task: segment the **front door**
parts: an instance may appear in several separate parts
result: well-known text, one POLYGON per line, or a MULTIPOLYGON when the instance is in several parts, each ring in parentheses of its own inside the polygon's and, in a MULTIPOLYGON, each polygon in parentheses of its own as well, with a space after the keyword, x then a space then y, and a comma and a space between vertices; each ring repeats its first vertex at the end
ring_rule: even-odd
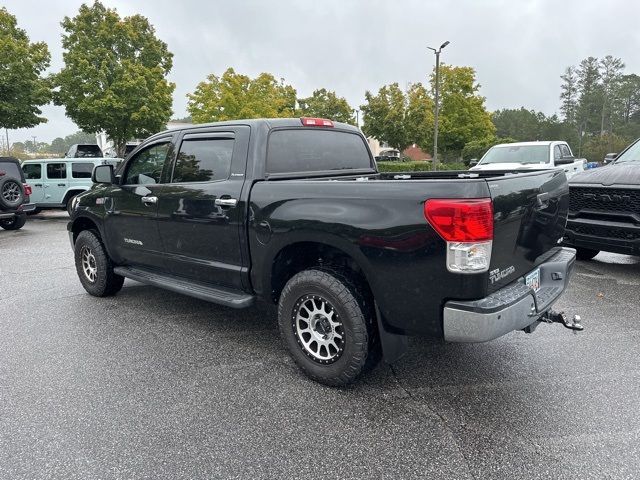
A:
POLYGON ((181 139, 171 172, 171 182, 159 192, 158 223, 166 255, 167 269, 175 274, 194 280, 235 288, 242 288, 241 278, 245 268, 242 261, 240 242, 241 229, 244 219, 240 196, 244 181, 250 128, 245 126, 233 127, 218 127, 196 133, 186 133, 181 139))
POLYGON ((135 266, 158 268, 164 268, 163 250, 159 235, 157 224, 158 191, 163 187, 164 172, 172 151, 171 136, 156 141, 137 153, 125 165, 119 185, 114 185, 105 203, 108 212, 105 221, 105 234, 112 249, 111 253, 117 263, 135 266))
POLYGON ((40 163, 26 163, 22 166, 26 183, 30 185, 32 189, 32 193, 30 197, 30 202, 38 204, 43 202, 45 197, 43 179, 43 165, 40 163))
POLYGON ((67 171, 67 162, 47 162, 45 170, 45 177, 43 181, 44 187, 44 197, 43 204, 56 205, 62 204, 65 195, 68 188, 67 171))

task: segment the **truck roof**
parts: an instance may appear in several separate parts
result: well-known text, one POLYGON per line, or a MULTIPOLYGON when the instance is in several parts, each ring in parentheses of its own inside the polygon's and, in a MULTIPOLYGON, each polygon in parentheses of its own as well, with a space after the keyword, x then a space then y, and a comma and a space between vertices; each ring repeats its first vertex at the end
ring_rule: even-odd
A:
MULTIPOLYGON (((191 130, 206 127, 231 126, 245 125, 252 127, 265 126, 269 129, 281 127, 303 127, 300 116, 296 118, 270 118, 248 119, 241 119, 224 121, 190 125, 185 127, 180 127, 166 130, 156 133, 150 138, 163 135, 170 132, 191 130)), ((335 128, 339 128, 345 130, 350 130, 356 132, 360 132, 359 128, 349 124, 331 120, 335 128)), ((331 128, 329 127, 310 127, 313 128, 331 128)))
POLYGON ((556 143, 567 143, 564 141, 531 141, 527 142, 519 142, 500 144, 494 146, 500 148, 504 147, 517 146, 550 146, 556 143))

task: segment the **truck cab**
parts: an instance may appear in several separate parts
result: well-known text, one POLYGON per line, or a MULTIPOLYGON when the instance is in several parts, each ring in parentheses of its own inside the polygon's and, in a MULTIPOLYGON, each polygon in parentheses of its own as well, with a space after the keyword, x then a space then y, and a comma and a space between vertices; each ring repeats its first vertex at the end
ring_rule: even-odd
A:
POLYGON ((475 166, 469 169, 473 171, 492 170, 529 170, 552 169, 563 169, 568 179, 576 173, 584 171, 586 159, 576 159, 566 141, 536 141, 534 142, 522 142, 496 145, 490 148, 475 166))

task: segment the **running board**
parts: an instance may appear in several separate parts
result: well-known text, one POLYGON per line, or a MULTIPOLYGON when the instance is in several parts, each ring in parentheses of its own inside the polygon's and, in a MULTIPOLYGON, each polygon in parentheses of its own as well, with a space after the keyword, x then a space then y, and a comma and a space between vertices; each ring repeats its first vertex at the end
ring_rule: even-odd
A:
POLYGON ((146 284, 158 287, 214 303, 237 309, 245 308, 250 306, 254 303, 255 297, 245 293, 222 287, 214 287, 195 282, 188 281, 182 278, 169 275, 165 275, 139 268, 131 267, 114 267, 114 273, 133 280, 146 284))

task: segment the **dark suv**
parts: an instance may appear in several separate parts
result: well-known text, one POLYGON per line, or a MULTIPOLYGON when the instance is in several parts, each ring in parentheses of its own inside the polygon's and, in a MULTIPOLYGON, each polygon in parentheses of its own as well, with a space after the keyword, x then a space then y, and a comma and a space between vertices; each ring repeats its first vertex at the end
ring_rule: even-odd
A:
POLYGON ((22 228, 26 221, 26 213, 35 210, 35 204, 29 203, 29 197, 31 193, 31 187, 25 183, 24 174, 17 159, 10 157, 0 157, 0 227, 6 230, 16 230, 22 228))

